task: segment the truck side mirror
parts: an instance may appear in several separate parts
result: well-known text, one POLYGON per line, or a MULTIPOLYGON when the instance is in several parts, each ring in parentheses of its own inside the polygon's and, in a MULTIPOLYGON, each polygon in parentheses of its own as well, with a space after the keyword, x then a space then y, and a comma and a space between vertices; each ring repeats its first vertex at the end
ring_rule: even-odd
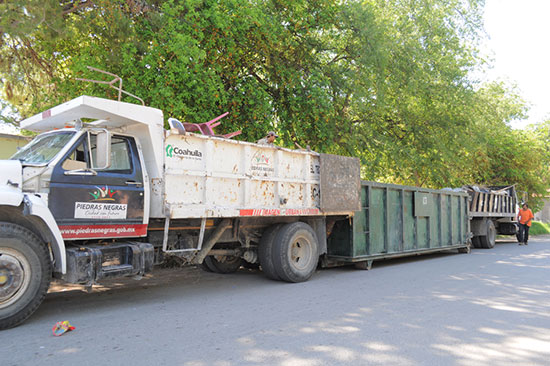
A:
POLYGON ((111 165, 111 133, 106 130, 101 130, 97 135, 96 158, 93 164, 92 169, 96 169, 100 170, 109 168, 111 165))

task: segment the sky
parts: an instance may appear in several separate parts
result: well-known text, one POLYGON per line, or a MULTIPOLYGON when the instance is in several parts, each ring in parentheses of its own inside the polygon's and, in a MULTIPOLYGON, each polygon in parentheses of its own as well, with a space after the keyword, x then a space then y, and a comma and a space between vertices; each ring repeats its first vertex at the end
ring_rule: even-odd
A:
POLYGON ((516 121, 511 125, 517 128, 521 128, 529 124, 541 122, 550 117, 550 97, 549 93, 550 83, 550 49, 549 45, 550 31, 550 0, 486 0, 485 15, 485 29, 489 38, 485 45, 485 52, 492 52, 494 67, 486 74, 489 81, 499 78, 516 83, 522 96, 531 106, 529 113, 529 119, 525 121, 516 121))
MULTIPOLYGON (((516 128, 522 128, 529 124, 541 122, 550 117, 550 105, 548 91, 550 87, 550 48, 549 44, 550 34, 550 0, 486 0, 485 12, 484 16, 487 39, 484 45, 484 52, 493 58, 493 67, 485 75, 486 80, 502 79, 516 84, 522 96, 530 105, 529 118, 525 120, 512 122, 512 126, 516 128)), ((15 133, 14 129, 0 126, 0 133, 15 133)))

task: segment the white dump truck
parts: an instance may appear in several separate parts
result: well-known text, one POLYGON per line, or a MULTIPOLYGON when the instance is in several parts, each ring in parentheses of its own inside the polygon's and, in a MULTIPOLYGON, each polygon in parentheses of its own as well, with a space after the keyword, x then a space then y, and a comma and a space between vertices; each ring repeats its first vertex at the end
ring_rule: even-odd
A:
POLYGON ((359 165, 358 159, 276 147, 165 129, 163 111, 150 107, 87 96, 82 96, 21 121, 21 128, 41 133, 8 161, 0 161, 0 329, 12 327, 24 321, 37 309, 47 292, 52 276, 68 282, 91 286, 101 279, 119 276, 141 276, 170 255, 213 272, 229 273, 246 264, 260 266, 269 278, 293 282, 305 281, 312 275, 321 256, 327 252, 327 236, 337 221, 349 219, 361 207, 359 165))

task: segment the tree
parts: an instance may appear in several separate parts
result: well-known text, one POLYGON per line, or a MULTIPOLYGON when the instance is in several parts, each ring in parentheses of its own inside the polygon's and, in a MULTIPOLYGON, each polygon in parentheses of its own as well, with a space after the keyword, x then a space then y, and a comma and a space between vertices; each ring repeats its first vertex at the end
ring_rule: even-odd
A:
POLYGON ((0 4, 0 78, 4 95, 24 117, 81 94, 114 97, 116 93, 96 84, 76 82, 75 77, 96 78, 85 66, 90 65, 122 76, 126 90, 143 98, 146 104, 163 110, 166 115, 190 122, 204 122, 226 111, 231 113, 222 124, 220 132, 242 129, 244 133, 238 137, 252 142, 271 129, 279 131, 281 145, 294 148, 297 144, 317 151, 355 156, 362 160, 362 178, 437 188, 472 183, 511 182, 539 193, 544 185, 542 166, 524 160, 541 162, 538 137, 510 129, 509 122, 525 113, 525 104, 513 89, 498 83, 479 86, 471 77, 472 71, 481 72, 485 62, 479 55, 478 46, 482 31, 483 0, 370 0, 346 2, 331 0, 134 0, 48 1, 15 1, 0 4), (537 148, 527 151, 513 146, 516 138, 526 138, 537 148))

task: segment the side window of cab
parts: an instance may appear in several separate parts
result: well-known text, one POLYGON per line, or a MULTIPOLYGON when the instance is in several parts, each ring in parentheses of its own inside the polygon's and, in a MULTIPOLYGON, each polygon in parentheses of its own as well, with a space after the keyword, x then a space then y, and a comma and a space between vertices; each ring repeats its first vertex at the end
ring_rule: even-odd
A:
MULTIPOLYGON (((66 171, 91 169, 91 161, 96 161, 97 145, 97 136, 91 132, 88 138, 83 138, 64 160, 61 166, 66 171), (89 141, 90 148, 87 146, 89 141)), ((122 174, 131 174, 133 170, 130 148, 128 139, 120 136, 113 136, 111 139, 111 165, 103 169, 96 169, 98 172, 122 174)))
POLYGON ((84 138, 73 150, 66 159, 62 162, 62 169, 69 171, 70 170, 83 170, 89 168, 90 164, 89 165, 89 160, 87 156, 87 152, 86 141, 84 138))
MULTIPOLYGON (((128 139, 120 136, 113 136, 111 139, 111 164, 108 168, 97 170, 106 173, 129 174, 132 173, 133 169, 130 148, 128 139)), ((93 161, 96 161, 97 145, 97 136, 92 134, 90 138, 91 148, 91 153, 93 161)))

